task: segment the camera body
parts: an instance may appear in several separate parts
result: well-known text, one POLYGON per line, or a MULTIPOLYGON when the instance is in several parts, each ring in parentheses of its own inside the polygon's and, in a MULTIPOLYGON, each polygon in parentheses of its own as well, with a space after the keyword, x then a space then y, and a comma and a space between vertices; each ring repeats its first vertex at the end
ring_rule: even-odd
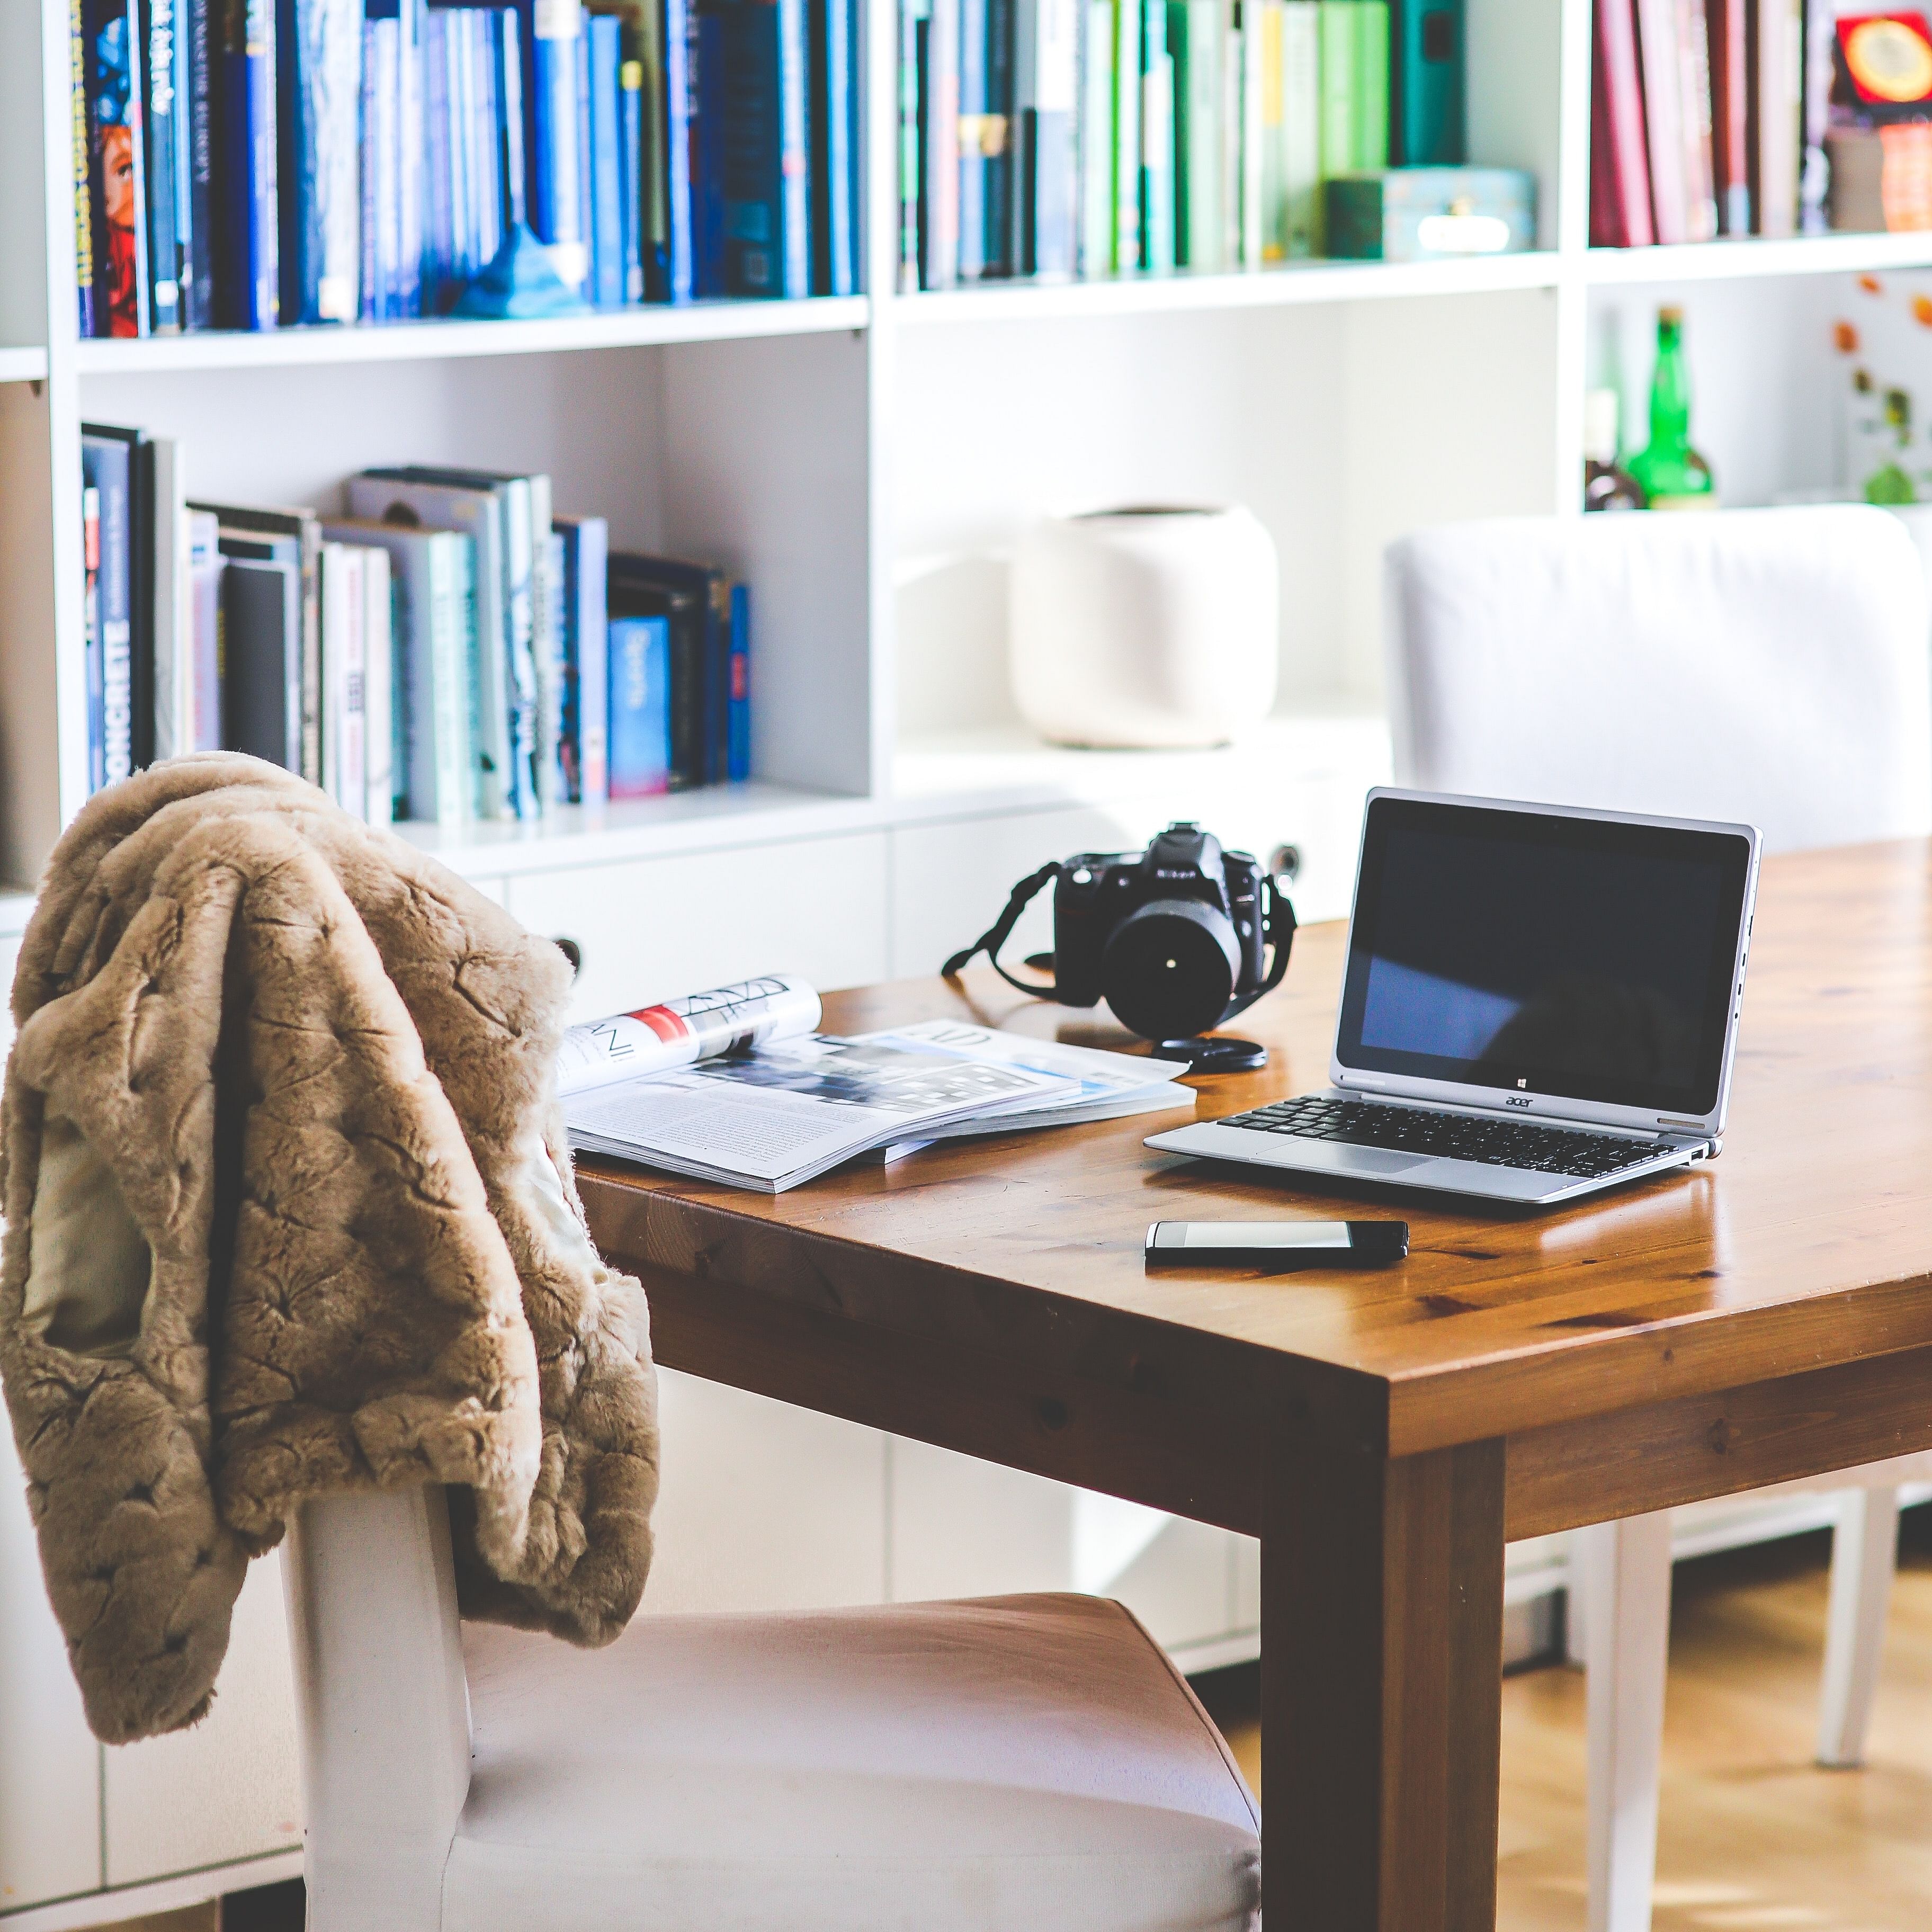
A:
POLYGON ((1198 824, 1183 820, 1160 833, 1142 854, 1080 854, 1062 862, 1054 884, 1054 998, 1066 1005, 1090 1007, 1105 998, 1124 1026, 1151 1040, 1179 1038, 1207 1031, 1263 989, 1274 896, 1265 869, 1250 854, 1224 850, 1217 839, 1198 824))

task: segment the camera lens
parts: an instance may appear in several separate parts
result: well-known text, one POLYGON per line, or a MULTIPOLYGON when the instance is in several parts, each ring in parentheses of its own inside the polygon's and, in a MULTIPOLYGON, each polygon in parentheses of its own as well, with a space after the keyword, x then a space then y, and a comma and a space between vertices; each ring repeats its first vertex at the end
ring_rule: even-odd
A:
POLYGON ((1241 956, 1231 921, 1220 909, 1195 900, 1163 900, 1146 902, 1121 922, 1106 943, 1102 960, 1102 992, 1120 1024, 1144 1037, 1156 1040, 1191 1036, 1215 1026, 1226 1012, 1238 980, 1241 956))

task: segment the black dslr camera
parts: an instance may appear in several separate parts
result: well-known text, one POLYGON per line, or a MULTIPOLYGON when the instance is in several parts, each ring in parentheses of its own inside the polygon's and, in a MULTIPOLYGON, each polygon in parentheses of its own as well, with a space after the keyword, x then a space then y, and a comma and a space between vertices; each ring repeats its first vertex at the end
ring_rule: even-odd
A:
POLYGON ((1292 905, 1267 870, 1250 854, 1227 851, 1197 824, 1176 822, 1139 854, 1084 854, 1048 866, 1016 885, 998 922, 973 946, 948 961, 943 971, 950 978, 982 950, 1000 975, 1022 991, 1072 1006, 1090 1007, 1104 998, 1122 1025, 1155 1042, 1157 1054, 1223 1068, 1264 1064, 1264 1052, 1246 1042, 1202 1042, 1197 1036, 1233 1018, 1280 983, 1286 973, 1296 923, 1292 905), (1053 968, 1052 985, 1030 984, 1013 976, 997 956, 1024 908, 1050 880, 1054 883, 1054 944, 1051 958, 1028 962, 1053 968))

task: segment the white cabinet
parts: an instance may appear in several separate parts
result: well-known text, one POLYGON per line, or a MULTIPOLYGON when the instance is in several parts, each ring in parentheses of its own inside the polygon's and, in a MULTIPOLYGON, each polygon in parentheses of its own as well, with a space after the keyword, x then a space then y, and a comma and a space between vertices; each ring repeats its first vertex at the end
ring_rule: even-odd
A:
POLYGON ((583 957, 570 1014, 574 1021, 600 1018, 682 993, 763 973, 796 971, 824 988, 872 982, 886 976, 886 856, 884 834, 872 832, 514 876, 507 882, 507 908, 533 932, 574 940, 583 957))
POLYGON ((101 1882, 100 1753, 85 1724, 79 1693, 70 1672, 62 1638, 46 1596, 11 1431, 0 1423, 0 1915, 37 1902, 95 1889, 101 1882))
POLYGON ((882 1600, 886 1578, 885 1438, 878 1431, 667 1370, 659 1376, 663 1462, 661 1495, 654 1518, 656 1549, 643 1606, 647 1612, 793 1610, 882 1600))
POLYGON ((106 1882, 116 1887, 300 1846, 302 1830, 292 1684, 286 1633, 280 1552, 252 1562, 233 1616, 229 1643, 209 1715, 193 1729, 109 1750, 104 1754, 106 1882))

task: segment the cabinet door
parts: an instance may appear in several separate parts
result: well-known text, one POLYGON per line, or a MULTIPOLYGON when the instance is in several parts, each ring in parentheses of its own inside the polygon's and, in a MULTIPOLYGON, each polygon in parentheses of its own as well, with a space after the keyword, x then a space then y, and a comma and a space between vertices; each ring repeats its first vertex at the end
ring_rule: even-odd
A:
POLYGON ((584 962, 573 993, 572 1019, 590 1020, 757 974, 794 971, 823 989, 873 982, 886 976, 885 835, 864 834, 514 877, 508 881, 508 908, 532 932, 575 941, 584 962))
POLYGON ((643 1607, 650 1612, 781 1610, 879 1602, 885 1594, 885 1437, 849 1422, 693 1376, 659 1371, 663 1485, 654 1518, 656 1548, 643 1607))
POLYGON ((47 1601, 12 1432, 0 1418, 0 1915, 45 1900, 96 1890, 102 1883, 100 1822, 100 1750, 86 1726, 80 1694, 69 1670, 63 1638, 47 1601))
POLYGON ((118 1886, 298 1846, 302 1838, 294 1702, 278 1550, 252 1562, 234 1614, 229 1646, 208 1717, 192 1730, 106 1751, 104 1776, 107 1882, 118 1886))

